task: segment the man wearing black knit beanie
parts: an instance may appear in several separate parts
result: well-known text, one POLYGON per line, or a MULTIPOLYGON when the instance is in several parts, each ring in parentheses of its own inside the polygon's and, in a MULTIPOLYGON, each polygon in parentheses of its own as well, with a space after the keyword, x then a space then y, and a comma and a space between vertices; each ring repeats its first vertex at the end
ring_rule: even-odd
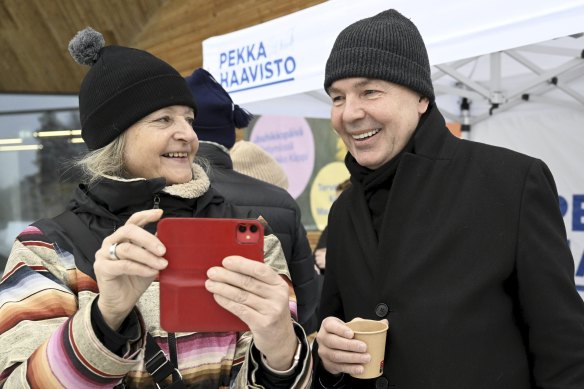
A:
POLYGON ((435 389, 502 388, 516 389, 541 388, 582 388, 584 384, 584 304, 574 285, 574 261, 568 245, 554 180, 543 161, 501 148, 458 139, 450 133, 436 104, 426 46, 416 26, 399 12, 389 10, 346 27, 337 37, 326 65, 324 88, 332 100, 331 123, 348 148, 345 163, 351 174, 352 186, 340 195, 330 211, 328 224, 327 271, 322 294, 314 381, 315 388, 376 388, 435 389), (371 358, 364 342, 354 339, 354 332, 345 324, 356 318, 388 321, 389 327, 383 360, 378 366, 378 377, 357 379, 371 358))

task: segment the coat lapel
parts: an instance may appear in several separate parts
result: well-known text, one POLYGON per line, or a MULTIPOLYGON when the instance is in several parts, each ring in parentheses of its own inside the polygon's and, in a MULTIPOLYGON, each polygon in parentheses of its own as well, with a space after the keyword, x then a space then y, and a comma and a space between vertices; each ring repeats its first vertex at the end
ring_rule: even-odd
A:
MULTIPOLYGON (((379 236, 379 243, 376 247, 375 255, 371 257, 376 263, 373 274, 378 275, 375 279, 374 285, 377 290, 382 290, 384 285, 387 281, 386 276, 395 267, 400 267, 400 271, 416 268, 416 264, 412 262, 407 249, 413 245, 423 245, 431 224, 429 219, 435 214, 433 197, 441 195, 437 191, 441 181, 440 177, 447 175, 457 139, 453 137, 445 126, 444 120, 437 109, 434 106, 425 121, 416 132, 414 142, 414 153, 405 153, 402 157, 396 173, 388 199, 379 236)), ((370 222, 366 225, 370 227, 370 222)))
MULTIPOLYGON (((408 251, 412 244, 423 244, 428 230, 426 221, 432 215, 433 197, 440 186, 440 177, 448 173, 449 164, 457 144, 460 140, 454 137, 445 126, 444 120, 437 108, 433 106, 424 121, 415 133, 414 153, 403 154, 390 192, 378 241, 372 225, 370 213, 365 200, 362 186, 359 182, 351 181, 356 188, 348 189, 348 212, 355 236, 354 241, 366 269, 368 278, 373 282, 374 290, 379 291, 383 290, 393 267, 415 268, 416 264, 409 261, 408 251), (433 187, 433 191, 428 190, 429 185, 433 187)), ((345 239, 353 239, 345 235, 345 239)))
POLYGON ((355 190, 349 190, 351 198, 349 203, 355 206, 349 207, 349 212, 352 225, 355 226, 356 238, 363 254, 364 261, 372 277, 375 273, 377 258, 377 239, 374 231, 371 217, 363 193, 364 193, 360 183, 354 183, 352 184, 360 187, 355 190))

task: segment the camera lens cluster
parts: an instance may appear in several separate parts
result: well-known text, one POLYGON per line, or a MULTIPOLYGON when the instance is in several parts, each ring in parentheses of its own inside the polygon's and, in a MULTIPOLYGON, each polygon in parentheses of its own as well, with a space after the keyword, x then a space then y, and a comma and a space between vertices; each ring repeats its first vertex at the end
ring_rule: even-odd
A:
MULTIPOLYGON (((239 232, 243 233, 247 231, 248 227, 247 225, 241 224, 238 227, 239 232)), ((255 225, 248 226, 251 233, 254 233, 258 231, 258 227, 255 225)))

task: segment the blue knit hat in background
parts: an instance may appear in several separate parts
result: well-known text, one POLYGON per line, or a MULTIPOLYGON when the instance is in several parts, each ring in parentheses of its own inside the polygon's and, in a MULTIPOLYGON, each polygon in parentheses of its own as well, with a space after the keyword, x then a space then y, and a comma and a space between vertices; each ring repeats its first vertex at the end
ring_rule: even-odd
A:
POLYGON ((253 115, 246 110, 234 104, 231 98, 227 92, 213 77, 210 73, 199 67, 186 79, 197 106, 197 112, 193 126, 199 139, 203 141, 211 141, 220 144, 229 149, 235 144, 235 128, 246 128, 253 117, 253 115))

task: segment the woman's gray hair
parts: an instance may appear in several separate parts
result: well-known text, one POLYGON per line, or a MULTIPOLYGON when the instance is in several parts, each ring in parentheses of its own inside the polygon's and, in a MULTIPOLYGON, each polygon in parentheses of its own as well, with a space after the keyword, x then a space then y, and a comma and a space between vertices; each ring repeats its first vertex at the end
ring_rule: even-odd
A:
POLYGON ((89 152, 74 164, 83 172, 84 180, 87 184, 92 184, 104 176, 110 176, 127 178, 127 172, 125 168, 124 157, 124 149, 126 142, 125 131, 104 147, 89 152))

